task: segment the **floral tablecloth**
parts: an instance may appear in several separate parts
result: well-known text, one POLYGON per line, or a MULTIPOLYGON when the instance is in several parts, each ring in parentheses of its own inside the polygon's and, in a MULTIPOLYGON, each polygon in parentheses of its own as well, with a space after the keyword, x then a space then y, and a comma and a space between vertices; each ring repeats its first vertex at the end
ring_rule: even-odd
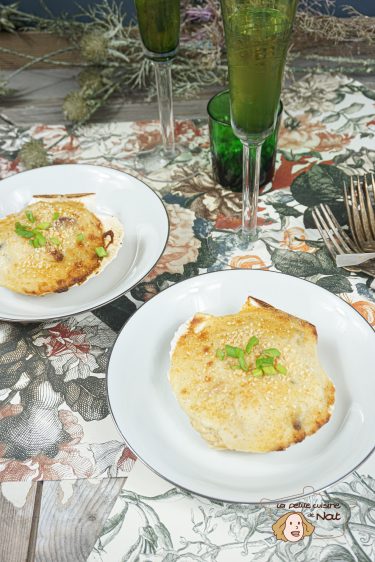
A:
POLYGON ((301 498, 274 504, 230 504, 197 497, 168 483, 154 474, 138 460, 132 472, 120 494, 99 536, 88 562, 353 562, 373 562, 375 558, 375 455, 359 469, 342 481, 320 493, 311 492, 301 498), (282 539, 280 534, 276 535, 273 528, 286 514, 302 514, 307 522, 313 526, 312 533, 294 542, 282 539))
MULTIPOLYGON (((134 463, 134 456, 124 444, 109 415, 105 389, 105 374, 109 352, 118 331, 138 306, 172 283, 197 274, 222 268, 223 260, 236 267, 273 269, 310 280, 338 294, 360 312, 371 325, 375 327, 375 298, 370 286, 372 279, 337 268, 320 240, 311 218, 311 207, 321 202, 329 203, 341 223, 346 221, 343 199, 343 185, 350 175, 373 171, 375 159, 375 92, 345 77, 314 74, 291 86, 284 94, 285 115, 280 135, 276 174, 273 183, 266 186, 259 201, 259 223, 262 227, 260 238, 251 253, 233 253, 224 232, 226 227, 239 224, 241 202, 239 194, 223 189, 212 181, 207 122, 202 120, 176 122, 176 134, 186 148, 172 165, 159 174, 141 178, 157 191, 167 208, 171 226, 169 242, 164 254, 150 274, 129 293, 101 309, 64 320, 35 325, 0 323, 0 481, 104 477, 128 474, 134 463), (215 237, 215 247, 208 247, 207 236, 213 230, 215 237)), ((160 142, 157 122, 134 122, 87 125, 73 132, 62 126, 36 125, 28 129, 0 124, 0 177, 4 178, 25 169, 19 151, 30 139, 40 139, 47 149, 51 163, 89 163, 108 166, 133 173, 132 158, 138 150, 148 150, 160 142)))

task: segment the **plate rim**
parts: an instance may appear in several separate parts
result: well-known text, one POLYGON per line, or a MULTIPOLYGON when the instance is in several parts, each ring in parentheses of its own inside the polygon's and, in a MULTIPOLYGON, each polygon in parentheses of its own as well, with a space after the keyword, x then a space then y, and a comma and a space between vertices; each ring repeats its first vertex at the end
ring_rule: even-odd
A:
POLYGON ((312 281, 278 271, 273 271, 258 269, 231 268, 229 269, 206 272, 178 281, 162 290, 150 299, 144 303, 130 316, 116 336, 114 343, 110 351, 106 372, 106 388, 109 410, 113 421, 124 441, 127 446, 137 458, 149 469, 160 478, 189 493, 212 501, 220 501, 226 503, 249 505, 257 505, 260 503, 267 505, 271 505, 283 501, 289 501, 305 497, 312 494, 320 492, 343 480, 347 476, 357 469, 371 457, 375 452, 375 441, 372 448, 361 461, 356 464, 352 469, 331 482, 314 489, 307 492, 303 491, 297 495, 286 496, 270 500, 265 498, 258 501, 240 500, 229 500, 216 496, 212 496, 195 491, 174 481, 160 473, 147 462, 138 454, 133 446, 129 444, 119 426, 114 415, 111 402, 109 390, 109 371, 113 352, 120 336, 134 316, 147 304, 157 298, 166 291, 177 285, 200 278, 206 275, 229 272, 238 271, 249 273, 258 272, 265 274, 275 274, 294 279, 302 282, 306 282, 339 299, 339 302, 347 305, 352 310, 357 313, 362 320, 368 326, 375 336, 375 330, 367 320, 353 307, 347 302, 334 293, 325 288, 318 285, 312 281))
POLYGON ((113 297, 98 305, 88 307, 78 311, 67 314, 55 316, 44 316, 36 318, 17 318, 3 317, 0 312, 0 321, 15 323, 23 322, 34 323, 44 322, 69 318, 76 315, 87 313, 107 305, 130 291, 148 275, 158 262, 164 253, 168 243, 170 235, 170 221, 168 213, 164 203, 157 193, 148 185, 145 182, 134 175, 115 168, 93 164, 79 163, 64 163, 60 164, 54 164, 29 170, 24 170, 0 180, 5 181, 17 177, 21 174, 33 172, 42 170, 55 168, 59 166, 66 167, 74 167, 78 166, 93 169, 102 169, 132 177, 142 183, 159 201, 165 213, 167 224, 167 233, 164 245, 158 257, 145 274, 128 288, 124 291, 120 292, 117 296, 113 297))

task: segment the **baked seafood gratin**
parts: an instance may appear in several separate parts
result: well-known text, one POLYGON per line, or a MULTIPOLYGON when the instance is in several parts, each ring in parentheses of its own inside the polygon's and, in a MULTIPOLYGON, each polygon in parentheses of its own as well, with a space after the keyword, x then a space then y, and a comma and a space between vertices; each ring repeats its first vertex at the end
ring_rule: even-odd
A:
POLYGON ((256 299, 250 297, 239 313, 220 317, 199 313, 178 330, 172 343, 169 380, 178 402, 190 419, 191 424, 213 448, 262 453, 283 450, 313 434, 330 419, 335 393, 334 385, 320 365, 317 353, 317 331, 313 325, 256 299))
POLYGON ((0 285, 18 293, 37 296, 65 291, 72 287, 83 283, 100 272, 115 258, 122 243, 123 235, 123 227, 116 217, 102 215, 98 216, 89 206, 93 204, 94 194, 76 194, 72 195, 42 195, 33 197, 33 202, 21 211, 7 216, 0 220, 0 285))

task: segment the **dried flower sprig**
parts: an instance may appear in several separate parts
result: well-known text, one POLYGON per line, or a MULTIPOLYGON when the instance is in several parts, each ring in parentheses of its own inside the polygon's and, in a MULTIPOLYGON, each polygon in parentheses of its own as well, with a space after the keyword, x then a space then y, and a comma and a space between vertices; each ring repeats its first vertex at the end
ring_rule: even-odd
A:
MULTIPOLYGON (((144 56, 137 26, 134 22, 126 24, 126 15, 120 3, 104 0, 82 9, 74 18, 63 16, 56 18, 40 0, 45 9, 45 17, 33 16, 19 10, 17 3, 0 7, 0 30, 10 31, 34 28, 58 34, 68 39, 70 45, 66 50, 78 50, 82 63, 73 63, 56 59, 56 52, 37 57, 24 53, 15 53, 25 58, 28 62, 0 83, 0 95, 9 95, 8 81, 16 74, 38 62, 45 61, 55 65, 67 66, 80 65, 84 70, 78 75, 79 89, 68 94, 64 100, 63 109, 66 119, 72 123, 81 124, 87 121, 106 101, 113 93, 134 90, 148 90, 150 96, 155 95, 152 64, 144 56)), ((176 96, 190 97, 208 86, 221 85, 227 83, 227 69, 224 36, 220 5, 220 0, 181 0, 182 18, 180 51, 174 62, 173 69, 174 87, 176 96)), ((328 38, 334 42, 362 40, 371 44, 375 44, 375 28, 371 18, 355 13, 353 17, 343 19, 333 16, 334 0, 324 0, 325 12, 320 0, 300 0, 296 21, 296 30, 313 39, 328 38)), ((12 50, 0 47, 0 52, 12 52, 12 50)), ((343 61, 338 57, 336 62, 339 68, 343 61)), ((373 67, 365 62, 365 70, 373 67)), ((292 66, 292 56, 289 60, 289 71, 292 66)))
POLYGON ((44 145, 42 140, 32 139, 24 144, 18 153, 18 157, 23 165, 28 169, 31 169, 45 166, 49 164, 49 160, 47 151, 44 145))

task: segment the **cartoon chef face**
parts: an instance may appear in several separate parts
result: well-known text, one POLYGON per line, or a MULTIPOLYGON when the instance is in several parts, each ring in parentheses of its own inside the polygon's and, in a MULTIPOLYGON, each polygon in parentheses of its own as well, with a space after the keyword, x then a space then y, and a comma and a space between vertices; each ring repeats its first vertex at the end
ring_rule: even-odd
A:
POLYGON ((302 519, 298 512, 293 514, 289 515, 285 522, 284 534, 287 540, 291 542, 296 542, 304 537, 304 531, 302 519))
POLYGON ((302 512, 289 512, 280 517, 272 527, 275 537, 279 540, 286 542, 296 542, 302 539, 306 536, 310 536, 313 532, 315 528, 305 517, 302 512))

